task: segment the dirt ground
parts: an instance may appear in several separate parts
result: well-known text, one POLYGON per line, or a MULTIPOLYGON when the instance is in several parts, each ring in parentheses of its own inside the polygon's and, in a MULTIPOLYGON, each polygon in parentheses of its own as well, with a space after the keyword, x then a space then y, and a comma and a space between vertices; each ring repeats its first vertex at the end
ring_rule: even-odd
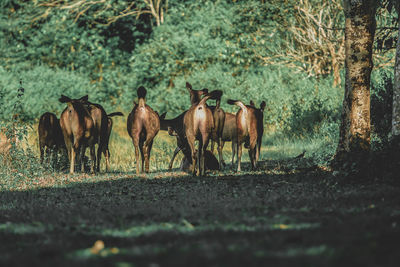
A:
POLYGON ((284 167, 265 163, 264 168, 255 173, 212 175, 205 177, 184 176, 151 178, 134 178, 133 174, 108 174, 106 179, 76 182, 65 186, 56 186, 20 191, 0 191, 0 266, 7 266, 230 266, 400 266, 400 184, 394 180, 379 179, 362 183, 347 183, 337 174, 318 168, 285 169, 284 167))

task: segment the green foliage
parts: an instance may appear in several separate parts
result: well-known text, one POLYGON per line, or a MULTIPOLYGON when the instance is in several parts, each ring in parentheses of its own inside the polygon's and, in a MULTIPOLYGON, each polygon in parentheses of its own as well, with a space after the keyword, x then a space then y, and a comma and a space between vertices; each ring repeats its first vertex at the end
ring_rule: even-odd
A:
POLYGON ((6 67, 23 62, 28 62, 32 65, 41 64, 46 64, 72 70, 83 70, 94 80, 100 79, 104 71, 114 68, 116 64, 121 65, 126 65, 126 60, 137 44, 141 43, 150 31, 145 22, 129 17, 119 20, 116 24, 104 25, 93 21, 93 14, 94 10, 81 17, 75 22, 73 17, 69 15, 68 10, 55 10, 47 14, 46 9, 38 4, 16 0, 10 1, 0 13, 0 46, 2 57, 7 64, 6 67))
POLYGON ((196 88, 220 89, 224 92, 222 105, 225 110, 235 112, 235 108, 226 104, 227 99, 240 99, 247 103, 253 99, 258 105, 262 100, 266 101, 265 122, 271 132, 277 131, 284 136, 304 138, 326 134, 334 141, 337 129, 343 94, 343 86, 336 88, 331 87, 333 79, 330 75, 315 79, 286 67, 265 65, 263 58, 280 54, 291 45, 288 41, 286 28, 296 22, 294 16, 296 1, 226 1, 169 1, 164 23, 159 27, 154 27, 149 16, 126 16, 107 26, 107 17, 114 16, 126 5, 126 1, 109 1, 115 8, 102 10, 95 4, 75 22, 76 16, 64 9, 56 8, 44 16, 46 8, 40 5, 43 1, 8 0, 3 2, 0 14, 0 57, 5 63, 0 69, 0 120, 11 120, 11 105, 16 97, 15 89, 21 79, 26 90, 20 117, 26 121, 33 121, 46 111, 60 113, 65 106, 56 101, 62 93, 76 98, 88 93, 91 101, 102 104, 108 112, 121 108, 128 112, 132 107, 132 102, 136 97, 136 88, 143 84, 148 90, 148 104, 159 112, 168 112, 167 118, 174 117, 189 107, 189 98, 185 89, 185 82, 189 81, 196 88))
POLYGON ((275 130, 284 131, 286 134, 300 136, 309 132, 319 131, 319 123, 338 121, 343 90, 331 87, 331 78, 317 81, 300 74, 293 74, 290 69, 285 68, 267 67, 261 69, 257 72, 247 72, 236 76, 228 67, 221 64, 215 64, 205 70, 195 72, 185 77, 177 77, 174 82, 175 88, 170 88, 159 85, 149 90, 148 102, 152 107, 161 112, 168 111, 168 118, 175 116, 187 109, 190 105, 189 98, 185 88, 185 82, 189 81, 195 89, 207 88, 211 90, 218 89, 224 91, 222 106, 227 112, 236 112, 237 108, 226 104, 226 99, 239 99, 248 104, 252 99, 258 106, 263 100, 267 103, 264 115, 264 122, 275 130))
MULTIPOLYGON (((277 3, 263 4, 257 1, 243 2, 234 5, 224 2, 206 2, 175 5, 169 9, 169 15, 164 24, 155 29, 150 40, 137 48, 130 60, 135 84, 134 88, 144 84, 149 90, 148 103, 160 112, 168 111, 172 117, 190 107, 184 83, 188 81, 197 89, 206 88, 224 90, 224 100, 229 98, 240 99, 246 102, 252 99, 259 103, 264 99, 267 103, 265 121, 274 128, 298 135, 310 131, 318 130, 318 124, 324 120, 334 121, 338 119, 338 110, 341 104, 342 90, 331 87, 332 81, 330 77, 317 80, 308 78, 301 74, 294 74, 291 69, 265 66, 259 55, 273 54, 273 50, 279 48, 281 40, 275 26, 281 21, 277 15, 280 11, 277 3), (272 32, 270 39, 257 40, 257 34, 261 29, 272 32)), ((135 98, 135 92, 130 88, 123 94, 129 96, 124 99, 135 98)), ((223 108, 230 111, 234 110, 223 101, 223 108)))
POLYGON ((270 47, 276 47, 276 37, 265 40, 257 40, 256 35, 261 28, 274 32, 276 24, 273 20, 273 15, 269 11, 267 5, 263 5, 256 1, 251 1, 244 4, 229 4, 224 1, 218 2, 202 1, 189 4, 175 5, 169 9, 169 14, 164 24, 154 30, 152 37, 148 42, 138 47, 137 52, 130 59, 131 68, 136 75, 139 84, 150 86, 161 84, 165 86, 172 86, 176 77, 183 76, 185 77, 193 73, 204 70, 217 64, 221 64, 237 75, 243 72, 247 72, 250 66, 257 69, 264 67, 259 55, 265 55, 263 51, 270 50, 270 47))
POLYGON ((59 103, 58 99, 61 94, 76 97, 89 93, 93 101, 97 99, 94 96, 101 92, 95 91, 95 87, 88 79, 77 72, 73 72, 50 68, 45 66, 38 66, 30 70, 22 71, 17 70, 7 71, 3 68, 0 68, 0 77, 1 91, 3 96, 0 100, 1 120, 10 120, 14 111, 12 108, 17 97, 16 89, 19 85, 19 81, 21 80, 25 89, 25 93, 21 100, 20 119, 24 121, 31 121, 37 119, 46 111, 53 112, 59 115, 65 107, 65 104, 59 103))
POLYGON ((20 87, 14 90, 16 93, 16 97, 9 103, 11 111, 10 113, 14 115, 10 122, 4 122, 0 120, 0 130, 6 137, 8 139, 11 146, 8 151, 3 151, 0 154, 1 169, 0 167, 0 190, 7 186, 16 187, 27 177, 34 177, 43 174, 44 170, 40 164, 38 158, 34 156, 33 150, 30 146, 26 146, 27 142, 27 134, 30 129, 29 124, 21 123, 19 114, 22 114, 23 106, 24 88, 20 87), (24 149, 23 144, 27 147, 24 149))
POLYGON ((372 75, 371 100, 371 116, 372 134, 371 142, 373 150, 377 151, 387 149, 389 144, 390 137, 389 135, 391 130, 392 122, 393 81, 393 71, 385 69, 379 69, 381 70, 374 71, 372 75))

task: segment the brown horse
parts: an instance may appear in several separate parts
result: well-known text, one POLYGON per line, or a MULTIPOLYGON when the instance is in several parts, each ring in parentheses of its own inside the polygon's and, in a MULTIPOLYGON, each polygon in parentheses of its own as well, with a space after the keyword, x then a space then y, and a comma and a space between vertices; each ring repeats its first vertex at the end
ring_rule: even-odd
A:
POLYGON ((40 162, 43 163, 45 151, 47 158, 48 164, 53 161, 57 158, 58 152, 65 152, 66 148, 63 135, 62 130, 60 126, 60 121, 54 113, 47 112, 42 114, 39 120, 38 129, 39 144, 40 154, 40 162))
POLYGON ((223 157, 222 153, 223 145, 223 140, 222 140, 224 128, 226 114, 222 108, 220 106, 221 97, 219 97, 216 101, 216 105, 214 106, 209 106, 213 114, 214 126, 212 130, 211 141, 211 152, 215 151, 214 150, 214 143, 217 143, 217 147, 219 159, 219 169, 222 169, 224 163, 223 162, 223 157))
POLYGON ((189 110, 185 113, 184 118, 184 124, 185 134, 191 151, 192 165, 192 174, 203 175, 205 174, 205 152, 208 145, 211 133, 214 126, 213 116, 211 111, 206 104, 207 99, 216 99, 222 95, 222 91, 216 90, 208 94, 203 97, 198 104, 193 104, 189 110), (199 145, 197 151, 197 157, 195 151, 195 140, 199 140, 199 145), (198 164, 198 170, 196 174, 196 157, 198 164))
POLYGON ((79 99, 72 99, 66 96, 62 95, 59 101, 67 104, 67 106, 62 113, 60 117, 60 124, 63 134, 65 143, 68 153, 70 164, 70 174, 74 173, 74 167, 76 156, 81 166, 82 173, 84 170, 84 158, 86 147, 90 147, 91 165, 91 172, 95 173, 95 163, 96 159, 95 150, 95 144, 98 137, 98 133, 91 115, 83 103, 83 102, 87 101, 88 96, 87 95, 79 99))
POLYGON ((241 171, 241 165, 242 145, 245 141, 245 147, 248 143, 248 145, 252 171, 256 168, 256 164, 259 158, 260 151, 261 147, 261 143, 263 132, 263 111, 265 107, 265 101, 261 102, 260 110, 253 105, 244 105, 242 101, 236 100, 227 100, 228 104, 232 105, 236 105, 240 107, 240 108, 236 114, 237 134, 237 159, 238 163, 237 167, 237 171, 241 171))
POLYGON ((200 101, 202 96, 206 95, 208 93, 208 89, 206 88, 205 88, 201 90, 194 90, 189 82, 186 82, 186 88, 188 91, 190 95, 190 99, 191 105, 198 104, 200 101))
POLYGON ((140 173, 139 162, 139 148, 141 153, 142 163, 142 171, 149 172, 149 166, 150 154, 154 138, 157 134, 160 128, 160 122, 158 114, 151 109, 151 107, 146 104, 145 98, 147 92, 145 88, 141 86, 138 88, 137 93, 139 100, 138 104, 134 103, 134 107, 128 117, 127 122, 127 129, 128 133, 132 139, 135 148, 136 168, 136 173, 139 174, 140 173))
MULTIPOLYGON (((176 136, 177 146, 170 161, 169 165, 169 169, 172 169, 173 163, 175 158, 177 154, 182 151, 187 159, 191 158, 191 154, 189 145, 186 138, 183 122, 184 116, 186 111, 173 119, 165 119, 166 112, 160 116, 160 129, 163 130, 168 131, 169 135, 176 136)), ((188 90, 190 97, 191 105, 198 104, 200 101, 202 96, 208 93, 208 89, 196 90, 193 89, 191 84, 188 81, 186 84, 186 89, 188 90)))
MULTIPOLYGON (((213 124, 211 135, 211 152, 215 151, 214 150, 214 142, 217 142, 217 147, 219 159, 219 169, 222 169, 223 160, 222 151, 222 134, 224 126, 225 118, 225 114, 224 110, 220 106, 220 104, 222 93, 221 91, 221 95, 216 99, 216 106, 208 106, 212 112, 214 125, 213 124)), ((186 87, 190 95, 191 105, 194 105, 199 103, 201 99, 201 96, 205 95, 209 92, 207 88, 200 90, 194 90, 191 84, 187 82, 186 87)))
MULTIPOLYGON (((97 153, 97 160, 95 166, 97 172, 101 171, 100 170, 100 166, 101 158, 102 153, 106 155, 106 151, 108 143, 108 118, 106 113, 104 109, 100 104, 89 102, 87 98, 82 98, 80 99, 88 111, 91 116, 94 123, 94 127, 98 134, 96 140, 95 138, 95 143, 98 144, 97 153)), ((107 166, 107 157, 106 160, 106 169, 108 169, 107 166)))
MULTIPOLYGON (((232 142, 232 157, 231 161, 232 167, 233 169, 234 163, 234 158, 236 153, 237 143, 237 129, 236 118, 236 114, 229 113, 225 113, 225 117, 224 126, 221 139, 222 139, 221 146, 221 150, 223 149, 225 142, 230 141, 232 142)), ((225 164, 222 158, 222 162, 225 166, 225 164)))

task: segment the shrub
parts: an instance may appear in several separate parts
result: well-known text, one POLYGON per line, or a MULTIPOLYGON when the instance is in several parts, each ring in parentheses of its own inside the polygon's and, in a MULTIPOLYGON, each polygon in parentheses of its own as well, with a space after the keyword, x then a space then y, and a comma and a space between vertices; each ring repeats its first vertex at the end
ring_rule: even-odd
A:
POLYGON ((8 72, 4 68, 0 67, 0 92, 1 96, 0 103, 0 120, 11 120, 14 111, 13 106, 17 97, 17 93, 15 89, 19 87, 19 81, 22 81, 25 93, 21 100, 21 110, 15 112, 20 113, 20 119, 24 121, 31 121, 36 120, 45 112, 52 112, 60 115, 66 104, 59 103, 58 98, 63 94, 76 98, 89 93, 90 101, 101 103, 106 110, 111 110, 112 104, 110 101, 105 101, 113 94, 108 92, 106 88, 100 86, 96 83, 91 83, 90 78, 76 71, 70 71, 52 68, 42 65, 40 65, 28 70, 25 70, 16 68, 8 72))

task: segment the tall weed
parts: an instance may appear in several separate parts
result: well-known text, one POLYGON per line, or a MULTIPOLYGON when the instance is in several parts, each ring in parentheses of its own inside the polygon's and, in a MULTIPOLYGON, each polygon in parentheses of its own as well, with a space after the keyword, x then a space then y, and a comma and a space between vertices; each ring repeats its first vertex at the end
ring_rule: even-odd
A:
POLYGON ((16 100, 10 103, 11 106, 12 120, 7 122, 0 120, 0 129, 10 141, 11 146, 9 150, 0 154, 0 189, 5 188, 17 188, 19 183, 28 178, 28 179, 42 175, 44 171, 43 167, 40 164, 37 156, 33 152, 33 150, 27 140, 28 132, 32 130, 29 124, 23 122, 23 100, 25 96, 25 89, 21 87, 16 90, 16 100))

